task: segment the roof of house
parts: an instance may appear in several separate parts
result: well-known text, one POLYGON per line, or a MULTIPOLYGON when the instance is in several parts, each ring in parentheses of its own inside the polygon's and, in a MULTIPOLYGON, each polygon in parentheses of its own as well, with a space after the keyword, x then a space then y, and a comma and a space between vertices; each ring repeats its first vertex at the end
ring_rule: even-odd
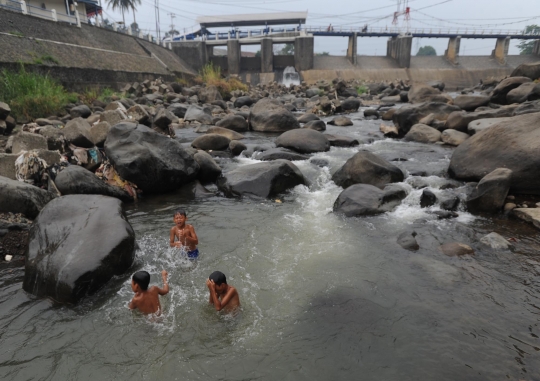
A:
POLYGON ((204 16, 198 17, 196 21, 204 28, 215 27, 246 26, 276 25, 299 24, 305 24, 307 18, 308 12, 279 12, 271 13, 249 14, 226 15, 208 16, 204 16))

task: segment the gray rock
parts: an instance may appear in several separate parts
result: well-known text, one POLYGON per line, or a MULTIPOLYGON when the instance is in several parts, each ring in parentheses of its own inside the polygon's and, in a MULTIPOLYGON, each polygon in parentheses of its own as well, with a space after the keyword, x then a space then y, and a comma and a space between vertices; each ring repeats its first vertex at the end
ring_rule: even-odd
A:
POLYGON ((90 136, 91 139, 94 145, 99 147, 103 147, 111 127, 108 122, 99 122, 91 127, 89 132, 90 136))
POLYGON ((213 120, 210 109, 205 107, 201 107, 196 105, 190 105, 185 114, 184 119, 186 121, 195 121, 199 122, 203 124, 212 124, 213 120))
POLYGON ((220 166, 215 162, 211 155, 204 151, 198 151, 194 156, 195 161, 199 164, 199 169, 198 178, 202 183, 210 182, 214 182, 222 174, 222 170, 220 166))
POLYGON ((249 118, 251 129, 255 131, 266 132, 283 132, 299 128, 300 126, 293 114, 288 110, 278 101, 274 99, 264 98, 256 103, 251 110, 249 118))
POLYGON ((52 200, 55 196, 54 194, 27 183, 0 176, 0 212, 22 213, 27 217, 31 219, 35 218, 46 204, 52 200))
POLYGON ((534 81, 535 80, 539 78, 540 78, 540 61, 533 63, 525 63, 520 65, 512 72, 511 77, 527 77, 534 81))
POLYGON ((170 124, 178 122, 178 117, 176 116, 171 112, 166 109, 162 108, 157 111, 153 121, 153 125, 168 134, 170 124))
POLYGON ((433 192, 428 189, 424 189, 421 196, 420 203, 420 207, 424 208, 432 206, 436 204, 438 200, 436 196, 433 192))
POLYGON ((540 208, 516 208, 512 210, 512 214, 518 218, 519 218, 527 222, 532 223, 535 227, 540 229, 540 208))
POLYGON ((423 143, 433 143, 437 142, 441 140, 441 132, 436 129, 431 127, 424 124, 414 124, 404 138, 405 141, 411 141, 423 143))
POLYGON ((91 194, 108 196, 118 198, 124 201, 131 201, 133 199, 124 189, 110 185, 100 179, 92 172, 77 165, 72 165, 59 172, 54 181, 57 188, 62 195, 79 194, 91 194))
MULTIPOLYGON (((7 153, 11 153, 18 154, 22 151, 26 151, 43 149, 48 150, 48 143, 46 138, 40 135, 35 133, 25 132, 19 132, 19 133, 11 137, 12 141, 11 151, 7 153)), ((10 149, 6 147, 6 152, 10 149)))
POLYGON ((358 146, 360 142, 356 139, 348 136, 329 134, 324 134, 324 135, 328 140, 330 144, 330 146, 343 147, 349 147, 358 146))
POLYGON ((42 136, 47 139, 47 150, 57 150, 62 153, 66 152, 67 146, 67 142, 62 130, 56 127, 49 125, 50 126, 45 126, 40 129, 38 133, 42 136))
POLYGON ((494 232, 491 233, 485 236, 480 239, 480 242, 496 250, 503 250, 512 249, 513 245, 508 242, 505 238, 498 234, 494 232))
POLYGON ((410 251, 416 251, 420 248, 416 240, 417 233, 413 230, 411 231, 406 231, 400 234, 397 239, 397 243, 403 248, 410 251))
POLYGON ((317 131, 325 131, 326 129, 326 125, 324 121, 319 120, 315 120, 307 123, 302 127, 308 129, 309 129, 317 131))
POLYGON ((180 118, 184 118, 188 108, 189 108, 189 105, 178 103, 173 103, 166 109, 169 111, 177 117, 180 118))
POLYGON ((242 116, 238 115, 232 115, 223 119, 216 123, 216 126, 228 129, 233 131, 240 132, 244 132, 248 131, 248 124, 246 120, 242 116))
POLYGON ((446 243, 440 246, 439 250, 446 255, 451 257, 467 255, 474 255, 474 250, 469 246, 465 244, 456 242, 449 242, 451 243, 446 243))
POLYGON ((324 135, 317 131, 308 129, 298 129, 285 132, 278 137, 275 142, 277 147, 282 147, 290 149, 300 153, 305 153, 324 152, 330 150, 330 144, 328 140, 324 135))
POLYGON ((298 118, 298 122, 301 123, 307 123, 313 121, 319 120, 321 119, 314 114, 312 113, 306 113, 304 114, 298 118))
POLYGON ((353 125, 353 123, 351 119, 347 117, 343 116, 338 116, 329 121, 328 124, 338 126, 349 126, 353 125))
POLYGON ((451 99, 448 95, 444 94, 438 89, 431 86, 418 84, 411 87, 408 93, 409 102, 413 103, 436 102, 448 103, 451 99))
POLYGON ((6 120, 6 119, 9 115, 11 111, 11 110, 8 104, 3 102, 0 102, 0 119, 2 120, 6 120))
POLYGON ((126 113, 119 109, 114 110, 106 111, 100 114, 99 122, 107 122, 112 126, 113 126, 121 122, 128 120, 128 115, 127 117, 126 113))
POLYGON ((459 95, 454 99, 453 103, 457 106, 466 111, 473 111, 479 107, 486 106, 490 103, 491 98, 489 96, 481 95, 459 95))
POLYGON ((275 160, 273 161, 242 166, 234 170, 224 174, 218 181, 218 187, 222 191, 229 197, 235 197, 245 195, 251 195, 266 198, 274 196, 298 185, 305 184, 304 177, 297 167, 291 162, 287 160, 275 160))
POLYGON ((512 119, 512 117, 499 117, 501 118, 496 118, 478 119, 473 121, 468 124, 467 131, 469 134, 473 135, 488 128, 492 126, 512 119))
POLYGON ((473 191, 468 197, 466 203, 468 210, 472 212, 479 212, 496 213, 501 211, 503 207, 510 188, 510 186, 512 179, 512 170, 505 168, 498 168, 493 171, 481 179, 481 180, 473 191))
POLYGON ((221 135, 226 137, 230 140, 240 140, 245 138, 245 136, 235 131, 228 129, 216 126, 215 126, 208 128, 207 133, 210 134, 216 134, 221 135))
POLYGON ((361 104, 360 100, 356 99, 347 99, 341 102, 341 109, 344 111, 348 111, 353 112, 358 111, 358 110, 362 104, 361 104))
POLYGON ((52 201, 43 209, 34 222, 29 234, 29 248, 25 263, 24 290, 37 296, 51 298, 57 302, 66 303, 75 303, 85 296, 95 293, 114 276, 122 275, 132 266, 135 255, 135 234, 122 211, 121 201, 111 197, 91 195, 71 195, 58 198, 52 201))
POLYGON ((222 100, 223 99, 216 86, 210 86, 205 87, 199 90, 198 95, 200 102, 205 103, 211 103, 218 100, 222 100))
POLYGON ((79 117, 68 122, 63 130, 63 134, 68 142, 78 147, 86 148, 90 148, 95 147, 91 137, 90 132, 91 125, 84 119, 79 117))
POLYGON ((403 181, 404 177, 403 173, 400 169, 389 162, 370 152, 366 151, 360 151, 351 158, 333 175, 332 180, 338 185, 346 188, 354 184, 369 184, 382 189, 390 183, 403 181))
POLYGON ((239 97, 235 100, 234 105, 235 108, 240 108, 244 106, 251 106, 254 102, 252 98, 248 96, 241 96, 243 97, 239 97))
POLYGON ((532 101, 540 99, 540 83, 528 82, 530 83, 524 83, 507 93, 507 101, 509 104, 516 103, 522 103, 528 101, 532 101))
POLYGON ((449 115, 446 121, 445 128, 448 129, 454 129, 459 131, 466 132, 469 124, 474 121, 479 119, 496 118, 507 117, 512 116, 515 107, 502 107, 498 109, 492 109, 481 111, 469 113, 461 111, 459 112, 454 112, 449 115))
POLYGON ((445 121, 452 112, 461 110, 456 106, 438 102, 429 102, 416 105, 410 105, 397 109, 393 114, 392 119, 399 132, 400 136, 404 136, 410 129, 413 125, 418 124, 420 120, 433 113, 433 120, 445 121))
POLYGON ((507 104, 507 100, 506 98, 508 93, 512 90, 518 87, 524 83, 531 82, 531 79, 526 77, 511 77, 503 80, 495 87, 491 94, 491 102, 498 104, 507 104))
POLYGON ((246 145, 244 143, 234 140, 232 140, 229 145, 229 149, 234 156, 237 156, 247 149, 246 145))
POLYGON ((309 159, 309 156, 304 155, 282 148, 273 148, 264 151, 256 155, 255 158, 262 161, 269 161, 281 159, 292 161, 301 160, 305 160, 309 159))
POLYGON ((79 117, 84 118, 88 118, 92 113, 91 109, 86 105, 82 105, 71 108, 70 113, 71 117, 73 118, 77 118, 79 117))
POLYGON ((444 130, 441 135, 441 140, 446 144, 454 146, 458 146, 461 144, 470 137, 467 133, 461 132, 456 130, 448 129, 449 130, 444 130))
POLYGON ((191 146, 195 148, 207 151, 211 150, 215 150, 219 151, 228 149, 231 140, 224 136, 216 134, 207 134, 197 138, 192 142, 191 146))
POLYGON ((343 214, 348 217, 354 217, 375 215, 380 214, 393 209, 394 204, 383 204, 384 191, 374 186, 367 184, 356 184, 349 187, 340 193, 334 204, 333 209, 334 213, 343 214))

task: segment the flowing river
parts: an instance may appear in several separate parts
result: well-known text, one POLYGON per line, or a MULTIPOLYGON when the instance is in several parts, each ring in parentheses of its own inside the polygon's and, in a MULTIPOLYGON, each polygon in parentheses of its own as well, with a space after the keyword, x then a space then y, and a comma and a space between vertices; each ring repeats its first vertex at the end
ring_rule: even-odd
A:
MULTIPOLYGON (((353 148, 335 148, 312 157, 328 160, 329 166, 321 168, 307 161, 294 162, 310 182, 272 200, 232 199, 217 196, 195 200, 181 193, 147 197, 137 204, 126 205, 126 213, 136 232, 139 249, 133 270, 144 269, 152 273, 152 283, 161 282, 159 271, 169 270, 171 292, 162 299, 163 317, 151 319, 126 309, 131 296, 130 274, 115 279, 97 294, 74 307, 57 305, 48 300, 35 298, 22 291, 23 268, 3 268, 0 273, 0 379, 5 380, 424 380, 538 380, 540 376, 540 268, 538 231, 526 223, 500 216, 490 218, 475 216, 461 210, 458 218, 438 220, 432 213, 440 207, 420 208, 421 190, 411 186, 423 180, 437 196, 449 191, 445 175, 453 149, 447 147, 383 139, 378 130, 381 121, 368 121, 353 113, 354 127, 328 127, 328 133, 353 136, 365 143, 353 148), (348 218, 332 214, 332 205, 342 189, 331 182, 331 174, 360 149, 367 149, 393 162, 408 174, 404 183, 410 194, 395 211, 374 217, 348 218), (167 245, 174 209, 184 207, 199 236, 201 257, 192 263, 167 245), (222 270, 239 292, 242 308, 237 317, 222 315, 209 306, 205 280, 213 270, 222 270), (478 241, 492 231, 516 239, 514 251, 496 251, 478 241), (476 255, 458 258, 447 257, 437 249, 442 243, 458 241, 472 246, 476 255), (396 242, 398 234, 414 228, 420 248, 416 253, 404 250, 396 242)), ((258 161, 251 156, 219 160, 225 171, 258 161)), ((276 138, 247 132, 248 144, 267 144, 276 138)), ((190 129, 177 131, 180 139, 187 142, 197 135, 190 129)))

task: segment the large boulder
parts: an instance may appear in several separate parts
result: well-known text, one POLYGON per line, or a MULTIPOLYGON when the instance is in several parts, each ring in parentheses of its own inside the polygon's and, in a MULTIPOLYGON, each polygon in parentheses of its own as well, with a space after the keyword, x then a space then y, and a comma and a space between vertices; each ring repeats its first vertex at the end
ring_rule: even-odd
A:
POLYGON ((174 190, 180 186, 195 179, 199 168, 192 156, 179 142, 162 135, 143 125, 125 122, 112 126, 105 143, 105 151, 108 157, 121 177, 134 183, 145 193, 162 193, 174 190))
POLYGON ((476 108, 488 105, 491 99, 489 96, 481 95, 458 95, 453 101, 454 105, 455 105, 466 111, 474 111, 476 108))
POLYGON ((324 136, 329 140, 330 146, 343 147, 350 147, 357 146, 360 144, 358 140, 354 138, 349 136, 330 134, 325 134, 324 136))
POLYGON ((194 158, 198 164, 200 169, 197 176, 200 181, 204 183, 210 182, 214 182, 222 173, 222 169, 215 161, 211 155, 204 151, 200 150, 195 153, 194 158))
POLYGON ((169 111, 177 117, 180 118, 184 118, 188 108, 189 108, 189 105, 178 103, 173 103, 166 109, 169 111))
POLYGON ((196 121, 202 124, 213 124, 213 120, 212 115, 210 109, 206 107, 202 107, 195 105, 190 105, 186 112, 184 116, 184 120, 192 122, 192 121, 196 121))
POLYGON ((137 104, 128 109, 126 112, 127 118, 128 116, 129 121, 138 123, 148 125, 150 124, 150 120, 151 118, 144 106, 137 104))
POLYGON ((29 234, 29 247, 26 257, 23 289, 32 294, 43 297, 49 297, 57 302, 66 303, 75 303, 85 296, 95 293, 114 276, 122 275, 132 266, 135 255, 135 234, 122 211, 121 202, 114 198, 98 195, 70 195, 57 198, 49 203, 36 218, 29 234))
POLYGON ((298 122, 301 123, 306 123, 317 120, 320 120, 320 118, 314 114, 312 113, 306 113, 304 114, 298 118, 298 122))
POLYGON ((222 119, 216 123, 216 126, 228 129, 233 131, 240 132, 244 132, 248 131, 248 124, 246 120, 242 116, 238 115, 232 115, 222 119))
POLYGON ((62 131, 62 129, 55 127, 51 125, 47 125, 40 128, 38 133, 42 136, 46 138, 47 142, 47 150, 57 150, 63 153, 67 150, 67 142, 65 137, 62 131))
POLYGON ((242 97, 238 97, 234 102, 234 107, 236 108, 240 108, 244 106, 251 106, 254 102, 252 98, 248 96, 240 96, 242 97))
POLYGON ((90 148, 95 147, 90 133, 91 126, 88 121, 82 118, 83 117, 79 117, 69 121, 64 128, 63 133, 67 141, 72 144, 78 147, 86 148, 90 148))
POLYGON ((329 121, 328 124, 338 126, 349 126, 353 125, 353 123, 351 119, 345 116, 338 116, 329 121))
POLYGON ((375 215, 380 214, 393 209, 400 202, 395 200, 387 201, 386 192, 370 184, 355 184, 342 191, 334 203, 333 210, 336 213, 343 214, 348 217, 353 217, 375 215))
POLYGON ((218 181, 218 187, 222 191, 229 197, 233 197, 245 195, 251 195, 266 198, 274 196, 298 185, 305 184, 305 178, 296 166, 291 162, 287 160, 276 160, 267 162, 242 166, 225 174, 218 181))
POLYGON ((38 134, 27 132, 19 132, 19 133, 11 137, 12 141, 11 149, 11 153, 17 154, 23 151, 38 150, 42 149, 47 150, 48 148, 48 142, 46 138, 38 134))
POLYGON ((320 120, 315 120, 307 123, 302 127, 308 129, 309 129, 317 131, 325 131, 326 129, 326 125, 324 121, 320 120))
POLYGON ((467 129, 468 134, 473 135, 488 128, 492 126, 512 119, 512 117, 504 117, 500 118, 496 118, 478 119, 473 121, 468 124, 467 129))
POLYGON ((206 134, 195 139, 191 144, 192 147, 198 149, 207 151, 212 150, 220 151, 225 150, 228 148, 231 140, 227 137, 219 134, 212 133, 206 134))
POLYGON ((22 213, 27 217, 32 219, 36 217, 45 205, 52 200, 55 196, 54 194, 27 183, 0 176, 0 212, 5 213, 9 212, 14 213, 22 213))
POLYGON ((509 92, 524 83, 531 82, 531 79, 526 77, 512 77, 502 80, 495 88, 491 94, 491 102, 498 104, 508 104, 506 97, 509 92))
POLYGON ((277 147, 282 147, 291 149, 302 154, 328 151, 330 148, 330 144, 325 135, 317 131, 308 129, 298 129, 285 132, 277 138, 275 142, 277 147))
POLYGON ((512 178, 512 170, 505 168, 498 168, 493 171, 481 179, 466 200, 467 209, 472 212, 482 212, 493 213, 500 212, 502 209, 509 191, 512 178))
POLYGON ((104 144, 111 127, 109 123, 107 122, 99 122, 92 126, 89 131, 90 137, 95 146, 102 147, 103 147, 104 144))
POLYGON ((203 103, 211 103, 215 101, 221 100, 223 99, 216 86, 211 85, 204 88, 201 88, 198 93, 199 101, 203 103))
POLYGON ((282 148, 271 148, 271 149, 261 152, 255 155, 255 159, 263 161, 268 161, 282 159, 291 161, 304 160, 309 159, 309 156, 303 155, 296 152, 292 151, 282 148))
POLYGON ((470 112, 460 111, 452 112, 448 117, 445 124, 445 129, 454 129, 462 132, 466 132, 469 124, 473 121, 481 119, 508 117, 513 115, 514 107, 501 107, 501 108, 475 112, 470 112))
POLYGON ((116 110, 110 110, 102 112, 100 115, 99 121, 102 122, 107 122, 112 126, 116 125, 116 124, 129 119, 127 115, 123 110, 119 109, 114 109, 116 110))
POLYGON ((76 118, 80 117, 84 118, 88 118, 92 113, 91 109, 86 105, 79 105, 81 106, 76 106, 70 109, 70 114, 72 118, 76 118))
POLYGON ((361 104, 360 100, 352 98, 351 99, 347 99, 341 102, 341 109, 344 111, 354 112, 357 111, 362 104, 361 104))
POLYGON ((411 87, 408 93, 408 98, 410 103, 438 102, 447 103, 451 101, 451 97, 443 93, 438 89, 431 86, 418 84, 411 87))
POLYGON ((441 132, 434 128, 424 124, 417 124, 412 126, 408 133, 405 135, 404 140, 417 142, 424 143, 433 143, 437 142, 441 140, 441 132))
POLYGON ((245 138, 245 136, 235 131, 221 127, 215 126, 213 126, 209 128, 208 127, 207 134, 216 134, 221 135, 226 137, 230 140, 240 140, 244 138, 245 138))
POLYGON ((449 174, 455 178, 467 181, 478 181, 491 172, 498 168, 507 168, 513 171, 511 186, 512 193, 525 194, 540 194, 540 177, 538 173, 540 165, 540 113, 517 116, 477 133, 457 147, 452 156, 449 168, 449 174))
POLYGON ((527 77, 531 79, 532 80, 540 79, 540 61, 538 62, 527 64, 527 63, 519 65, 516 69, 512 72, 511 77, 527 77))
POLYGON ((516 103, 522 103, 528 101, 532 101, 540 99, 540 83, 528 82, 530 83, 524 83, 507 93, 507 101, 509 104, 516 103))
POLYGON ((398 128, 400 136, 404 136, 410 129, 413 125, 418 124, 420 120, 433 113, 433 120, 445 121, 452 112, 460 111, 460 108, 456 106, 438 102, 429 102, 416 105, 405 106, 395 111, 392 117, 393 122, 398 128))
POLYGON ((390 183, 403 181, 404 177, 403 173, 400 169, 384 159, 368 151, 360 151, 351 158, 333 175, 332 180, 338 185, 345 188, 355 184, 369 184, 382 189, 390 183))
POLYGON ((466 133, 451 129, 447 129, 449 130, 444 130, 441 135, 441 140, 446 144, 454 146, 458 146, 461 144, 470 137, 467 133, 466 133))
POLYGON ((268 98, 263 98, 256 103, 251 110, 249 118, 249 121, 252 131, 268 132, 283 132, 299 128, 300 127, 299 123, 292 113, 277 100, 268 98))
POLYGON ((89 194, 109 196, 118 198, 125 201, 130 201, 132 198, 127 191, 118 187, 110 185, 100 179, 92 172, 77 165, 72 165, 59 172, 54 180, 56 186, 62 195, 79 194, 89 194))

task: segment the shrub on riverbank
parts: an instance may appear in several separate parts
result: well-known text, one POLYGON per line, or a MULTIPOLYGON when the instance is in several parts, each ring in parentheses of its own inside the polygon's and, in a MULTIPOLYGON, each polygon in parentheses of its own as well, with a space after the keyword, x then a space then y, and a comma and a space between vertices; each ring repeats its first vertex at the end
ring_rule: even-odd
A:
POLYGON ((63 109, 66 104, 78 100, 73 95, 69 93, 58 83, 50 77, 28 72, 22 66, 19 71, 15 72, 4 69, 0 73, 0 101, 7 103, 10 107, 15 118, 32 119, 43 117, 55 114, 63 109))
POLYGON ((196 77, 195 81, 201 84, 205 83, 208 86, 215 86, 218 90, 224 99, 230 99, 231 97, 230 92, 237 90, 248 91, 248 86, 240 81, 239 79, 232 77, 226 79, 222 77, 221 72, 221 68, 218 66, 214 66, 212 62, 210 62, 202 68, 200 72, 198 77, 196 77))

